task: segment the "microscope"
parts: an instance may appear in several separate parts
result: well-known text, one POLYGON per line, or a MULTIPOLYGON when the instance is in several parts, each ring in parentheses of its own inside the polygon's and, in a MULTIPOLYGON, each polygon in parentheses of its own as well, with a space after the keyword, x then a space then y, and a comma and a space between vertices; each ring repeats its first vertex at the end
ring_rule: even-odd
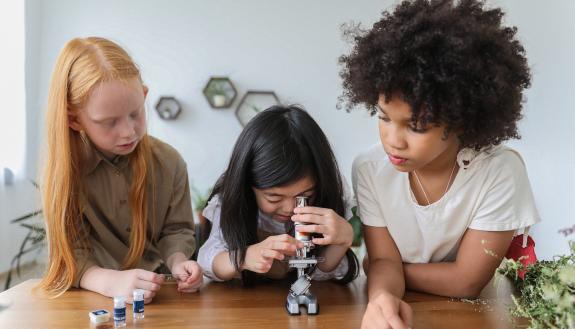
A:
MULTIPOLYGON (((316 297, 309 291, 311 284, 311 273, 318 262, 318 259, 309 254, 314 247, 314 245, 311 240, 311 233, 303 232, 299 232, 295 230, 295 238, 303 243, 304 247, 296 251, 296 256, 289 260, 289 268, 297 268, 297 280, 292 284, 287 297, 286 306, 287 312, 291 315, 300 315, 300 306, 305 306, 309 315, 316 315, 319 311, 319 306, 316 297)), ((296 207, 303 207, 307 206, 307 197, 299 196, 296 199, 296 207)), ((306 225, 302 223, 296 223, 295 226, 306 225)))

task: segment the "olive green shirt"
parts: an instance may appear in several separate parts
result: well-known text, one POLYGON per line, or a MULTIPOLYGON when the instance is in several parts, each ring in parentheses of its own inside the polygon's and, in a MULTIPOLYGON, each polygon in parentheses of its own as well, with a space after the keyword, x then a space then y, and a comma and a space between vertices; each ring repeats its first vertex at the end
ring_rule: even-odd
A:
MULTIPOLYGON (((86 270, 93 266, 99 266, 103 268, 119 270, 128 251, 132 219, 129 198, 132 176, 132 167, 128 156, 119 156, 110 161, 94 148, 88 147, 84 170, 84 200, 83 224, 88 235, 88 249, 79 248, 75 250, 77 265, 77 271, 73 285, 78 288, 80 281, 86 270)), ((148 219, 146 247, 136 268, 153 271, 166 261, 169 256, 176 252, 183 252, 189 259, 195 250, 194 223, 193 219, 186 163, 174 148, 150 136, 152 150, 154 186, 149 180, 147 188, 148 219)))

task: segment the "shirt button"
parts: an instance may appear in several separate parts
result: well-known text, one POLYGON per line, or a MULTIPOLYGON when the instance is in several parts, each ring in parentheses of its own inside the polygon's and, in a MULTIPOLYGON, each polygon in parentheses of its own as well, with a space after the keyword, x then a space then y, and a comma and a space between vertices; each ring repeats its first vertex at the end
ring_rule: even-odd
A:
POLYGON ((119 203, 121 204, 119 205, 125 205, 127 202, 127 200, 123 199, 122 200, 121 199, 119 203))
POLYGON ((126 229, 127 232, 131 232, 131 228, 129 227, 127 228, 126 229))

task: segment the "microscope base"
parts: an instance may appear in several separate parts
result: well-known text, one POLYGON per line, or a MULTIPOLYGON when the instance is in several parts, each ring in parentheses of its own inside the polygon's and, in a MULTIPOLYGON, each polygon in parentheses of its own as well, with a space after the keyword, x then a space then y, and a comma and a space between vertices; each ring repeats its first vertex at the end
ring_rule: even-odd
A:
POLYGON ((300 306, 305 306, 307 310, 307 315, 317 315, 319 312, 319 306, 317 302, 317 298, 311 293, 307 293, 302 295, 296 296, 291 295, 293 294, 288 294, 286 304, 286 308, 287 312, 291 315, 300 315, 300 306))

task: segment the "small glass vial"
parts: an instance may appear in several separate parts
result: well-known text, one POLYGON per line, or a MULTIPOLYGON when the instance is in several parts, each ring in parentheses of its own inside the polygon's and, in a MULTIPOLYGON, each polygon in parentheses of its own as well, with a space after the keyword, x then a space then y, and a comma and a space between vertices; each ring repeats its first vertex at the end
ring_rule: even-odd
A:
MULTIPOLYGON (((304 242, 312 240, 311 239, 311 234, 307 232, 299 232, 295 229, 295 238, 300 241, 304 242)), ((302 207, 306 207, 307 203, 308 197, 302 196, 297 196, 296 199, 296 208, 302 207)), ((297 222, 294 223, 295 227, 302 225, 306 225, 305 223, 297 222)))
POLYGON ((117 327, 125 327, 126 325, 126 310, 125 297, 123 296, 118 296, 114 297, 114 311, 113 315, 114 321, 114 326, 117 327))
POLYGON ((133 319, 135 320, 139 320, 144 318, 144 291, 140 289, 135 289, 133 292, 133 319))

